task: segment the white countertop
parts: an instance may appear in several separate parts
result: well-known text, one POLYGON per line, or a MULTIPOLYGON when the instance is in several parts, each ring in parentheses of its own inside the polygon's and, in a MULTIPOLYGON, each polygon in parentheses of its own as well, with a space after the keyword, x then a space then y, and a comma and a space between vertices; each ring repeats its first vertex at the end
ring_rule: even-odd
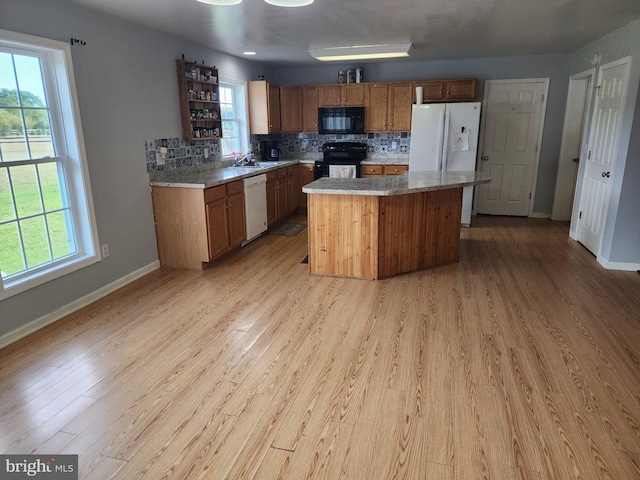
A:
POLYGON ((408 172, 402 175, 398 175, 364 178, 333 178, 325 177, 317 180, 303 187, 302 192, 310 194, 359 195, 387 196, 400 195, 421 192, 455 188, 488 183, 492 180, 487 174, 473 171, 463 171, 459 172, 408 172))

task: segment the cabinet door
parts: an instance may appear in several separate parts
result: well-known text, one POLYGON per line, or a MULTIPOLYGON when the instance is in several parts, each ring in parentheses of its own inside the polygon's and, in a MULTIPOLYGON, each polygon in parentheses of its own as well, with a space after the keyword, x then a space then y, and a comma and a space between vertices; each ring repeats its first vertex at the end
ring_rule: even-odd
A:
POLYGON ((386 131, 387 127, 387 111, 388 105, 387 84, 368 84, 366 92, 365 128, 367 132, 378 131, 386 131))
POLYGON ((277 189, 277 199, 276 203, 277 207, 277 216, 278 220, 284 218, 288 213, 288 191, 287 178, 277 179, 276 191, 277 189))
POLYGON ((228 230, 228 216, 226 200, 227 199, 223 198, 206 204, 206 209, 208 236, 209 254, 209 260, 214 259, 230 249, 228 230))
POLYGON ((284 132, 300 132, 303 130, 302 111, 302 87, 294 85, 280 86, 280 101, 281 131, 284 132))
POLYGON ((287 178, 287 211, 290 215, 295 212, 297 208, 296 184, 297 175, 294 175, 294 167, 288 167, 289 172, 287 178))
POLYGON ((445 82, 441 80, 437 80, 433 81, 423 81, 413 82, 412 103, 416 103, 416 98, 415 87, 423 87, 423 102, 429 102, 440 101, 444 100, 445 86, 444 84, 445 82))
POLYGON ((312 86, 304 86, 302 94, 302 112, 303 110, 302 129, 303 132, 318 132, 318 86, 314 85, 312 86))
POLYGON ((365 99, 365 84, 360 83, 358 84, 348 84, 342 85, 342 105, 347 106, 360 106, 364 105, 365 99))
POLYGON ((406 132, 411 130, 412 84, 409 82, 391 83, 388 87, 388 117, 389 121, 387 127, 387 131, 399 131, 406 132))
POLYGON ((269 129, 269 133, 279 133, 280 131, 281 120, 280 113, 280 89, 278 85, 268 84, 268 111, 269 129))
POLYGON ((266 185, 267 207, 267 219, 268 227, 275 223, 278 219, 277 210, 277 180, 271 180, 273 181, 268 181, 266 185))
POLYGON ((446 91, 445 96, 446 100, 471 101, 475 100, 476 88, 476 79, 462 79, 460 80, 456 80, 446 81, 445 86, 446 91))
POLYGON ((339 84, 329 84, 327 85, 319 85, 319 106, 340 106, 342 102, 341 98, 342 94, 341 85, 339 84))
POLYGON ((307 203, 306 194, 302 192, 302 187, 312 182, 313 182, 313 170, 314 166, 311 164, 298 164, 299 185, 298 192, 299 192, 298 199, 298 208, 304 210, 307 208, 307 203))
POLYGON ((246 223, 244 199, 244 194, 239 194, 227 198, 228 222, 228 227, 229 245, 231 248, 241 244, 246 238, 246 223))

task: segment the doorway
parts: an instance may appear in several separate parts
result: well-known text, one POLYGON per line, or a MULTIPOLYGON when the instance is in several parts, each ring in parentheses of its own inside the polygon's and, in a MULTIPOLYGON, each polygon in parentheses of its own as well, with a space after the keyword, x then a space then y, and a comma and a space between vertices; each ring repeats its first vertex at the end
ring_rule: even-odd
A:
POLYGON ((489 80, 485 82, 484 102, 485 114, 482 124, 482 144, 479 169, 492 177, 492 182, 478 188, 478 213, 500 215, 528 216, 533 213, 534 194, 537 176, 549 81, 546 79, 489 80))
POLYGON ((584 163, 587 153, 587 126, 590 110, 592 94, 592 85, 595 68, 570 76, 562 138, 558 166, 557 175, 551 219, 558 221, 571 221, 577 179, 580 164, 584 163))

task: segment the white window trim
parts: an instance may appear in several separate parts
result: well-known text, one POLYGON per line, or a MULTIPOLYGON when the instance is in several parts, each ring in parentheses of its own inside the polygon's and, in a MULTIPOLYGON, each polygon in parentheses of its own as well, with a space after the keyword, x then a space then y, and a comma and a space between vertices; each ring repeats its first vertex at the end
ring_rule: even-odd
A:
MULTIPOLYGON (((223 77, 219 77, 219 84, 231 84, 231 85, 244 87, 243 90, 244 96, 243 100, 245 124, 244 135, 244 144, 246 145, 247 149, 251 149, 249 126, 249 112, 248 89, 248 85, 246 81, 237 80, 223 77)), ((222 146, 221 144, 220 149, 223 160, 228 160, 233 159, 233 155, 224 155, 222 152, 222 146)), ((238 111, 238 106, 236 106, 236 111, 238 111)))
POLYGON ((3 43, 15 48, 36 48, 48 50, 45 54, 54 61, 43 63, 43 68, 51 69, 44 74, 49 94, 48 100, 55 104, 55 110, 60 117, 55 120, 62 127, 53 129, 58 148, 58 155, 68 163, 66 170, 69 187, 70 202, 73 207, 75 229, 82 229, 82 233, 77 236, 78 253, 68 259, 35 269, 31 275, 21 275, 15 280, 3 281, 0 277, 0 300, 7 298, 35 287, 93 264, 101 260, 97 227, 79 107, 75 82, 70 45, 66 43, 25 34, 0 29, 0 38, 3 43))

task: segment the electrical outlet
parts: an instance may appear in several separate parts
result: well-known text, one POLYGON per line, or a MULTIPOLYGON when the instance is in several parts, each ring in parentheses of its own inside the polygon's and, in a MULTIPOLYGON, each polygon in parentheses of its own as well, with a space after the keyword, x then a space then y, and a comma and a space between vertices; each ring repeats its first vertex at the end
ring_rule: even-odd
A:
POLYGON ((209 158, 209 149, 205 147, 203 150, 204 158, 207 159, 209 158))
POLYGON ((392 141, 392 145, 391 145, 393 150, 395 150, 397 147, 397 143, 396 141, 392 141))
POLYGON ((109 257, 109 248, 108 244, 105 244, 101 246, 101 250, 102 256, 103 259, 109 257))

